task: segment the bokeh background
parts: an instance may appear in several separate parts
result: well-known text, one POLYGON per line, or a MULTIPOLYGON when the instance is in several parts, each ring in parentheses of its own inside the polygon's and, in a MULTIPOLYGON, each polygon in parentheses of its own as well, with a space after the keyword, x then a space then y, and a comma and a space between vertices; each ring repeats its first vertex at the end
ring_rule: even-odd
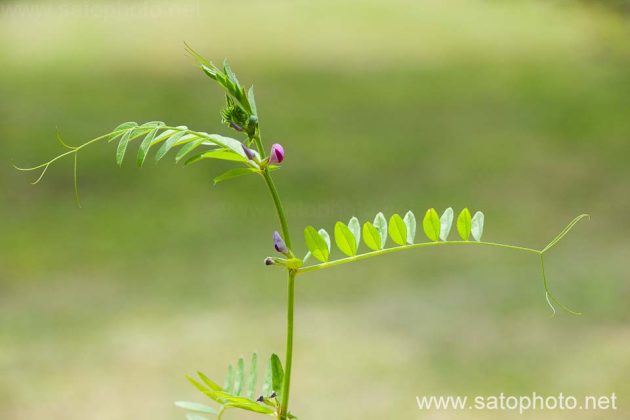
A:
MULTIPOLYGON (((115 166, 113 145, 92 146, 79 156, 79 179, 83 209, 73 203, 71 160, 51 168, 41 185, 29 186, 34 177, 15 171, 9 163, 35 164, 62 150, 55 140, 56 126, 69 144, 77 144, 113 129, 119 122, 161 120, 210 132, 230 133, 218 120, 223 95, 184 55, 183 41, 217 62, 228 56, 243 83, 255 83, 264 139, 285 144, 288 160, 276 174, 300 254, 305 251, 300 232, 307 223, 332 230, 335 221, 413 210, 420 216, 427 207, 484 210, 487 239, 541 248, 575 215, 588 211, 593 220, 578 226, 547 258, 551 288, 562 301, 585 313, 579 318, 561 312, 553 319, 546 304, 536 256, 495 249, 432 249, 397 254, 300 277, 297 287, 296 347, 292 409, 303 419, 420 419, 520 418, 509 412, 418 411, 415 395, 560 394, 580 396, 617 394, 619 411, 534 412, 521 418, 619 419, 630 418, 630 289, 627 267, 630 250, 630 33, 627 2, 433 0, 428 1, 197 1, 174 2, 22 1, 0 2, 0 419, 183 419, 173 400, 205 401, 183 378, 199 369, 218 379, 239 355, 284 353, 285 279, 278 270, 264 268, 261 260, 272 253, 271 232, 277 227, 272 205, 261 182, 253 176, 212 187, 211 178, 229 166, 217 161, 185 168, 166 161, 137 169, 130 158, 121 170, 115 166)), ((225 419, 254 418, 234 412, 225 419)))

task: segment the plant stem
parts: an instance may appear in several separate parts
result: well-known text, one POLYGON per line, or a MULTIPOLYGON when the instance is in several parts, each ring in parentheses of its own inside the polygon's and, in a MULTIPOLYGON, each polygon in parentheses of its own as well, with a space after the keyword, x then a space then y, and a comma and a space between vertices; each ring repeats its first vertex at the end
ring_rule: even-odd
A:
MULTIPOLYGON (((286 215, 276 187, 272 177, 267 168, 265 168, 262 172, 263 177, 272 197, 274 202, 286 245, 291 249, 291 240, 286 215)), ((266 156, 260 133, 260 128, 257 128, 255 133, 252 138, 257 148, 260 155, 261 160, 265 160, 266 156)))
POLYGON ((291 376, 292 365, 293 343, 294 319, 295 281, 296 272, 290 269, 288 279, 287 308, 287 323, 286 346, 286 356, 284 370, 284 377, 282 387, 282 397, 280 411, 280 420, 284 420, 288 418, 288 408, 290 392, 291 376))
MULTIPOLYGON (((287 315, 286 348, 284 371, 284 376, 282 386, 282 396, 279 413, 278 411, 279 420, 286 420, 288 417, 288 410, 290 391, 292 363, 294 323, 294 313, 295 281, 296 271, 288 269, 287 315)), ((263 177, 271 195, 274 203, 286 245, 291 251, 291 238, 286 215, 277 189, 267 167, 262 172, 263 177)), ((261 159, 265 159, 266 156, 262 142, 259 128, 258 127, 253 138, 260 155, 261 159)))
POLYGON ((253 139, 255 143, 259 153, 261 159, 264 159, 266 156, 262 142, 260 134, 260 130, 259 127, 256 131, 256 133, 253 137, 253 139))
POLYGON ((284 239, 286 244, 289 249, 291 249, 291 240, 288 225, 287 219, 279 196, 278 191, 267 168, 263 172, 263 177, 267 185, 274 202, 280 223, 283 234, 284 239))

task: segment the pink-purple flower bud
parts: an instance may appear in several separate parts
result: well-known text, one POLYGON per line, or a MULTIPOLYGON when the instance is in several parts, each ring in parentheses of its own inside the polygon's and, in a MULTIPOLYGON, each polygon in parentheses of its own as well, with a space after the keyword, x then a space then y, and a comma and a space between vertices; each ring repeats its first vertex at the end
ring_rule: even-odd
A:
POLYGON ((274 231, 273 236, 274 247, 276 251, 284 254, 288 253, 288 249, 283 239, 279 233, 280 232, 274 231))
POLYGON ((249 148, 244 144, 241 144, 245 155, 249 160, 255 160, 255 154, 253 150, 249 148))
POLYGON ((276 144, 272 145, 269 161, 270 164, 277 164, 281 163, 284 159, 285 155, 284 150, 281 144, 276 144))

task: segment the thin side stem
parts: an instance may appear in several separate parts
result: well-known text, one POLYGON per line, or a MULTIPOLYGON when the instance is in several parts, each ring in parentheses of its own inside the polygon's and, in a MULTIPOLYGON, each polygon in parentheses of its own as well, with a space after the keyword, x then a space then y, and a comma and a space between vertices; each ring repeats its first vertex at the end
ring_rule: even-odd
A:
POLYGON ((540 255, 541 251, 534 249, 525 247, 510 245, 488 242, 466 241, 447 241, 445 242, 427 242, 382 249, 354 256, 300 268, 297 273, 304 273, 332 267, 381 255, 399 251, 423 247, 452 245, 481 245, 504 248, 527 252, 528 252, 540 255))
POLYGON ((282 398, 280 410, 280 420, 284 420, 288 418, 288 409, 290 393, 292 364, 293 344, 294 320, 295 281, 295 271, 289 271, 287 301, 287 323, 286 346, 286 356, 284 370, 284 378, 282 386, 282 398))

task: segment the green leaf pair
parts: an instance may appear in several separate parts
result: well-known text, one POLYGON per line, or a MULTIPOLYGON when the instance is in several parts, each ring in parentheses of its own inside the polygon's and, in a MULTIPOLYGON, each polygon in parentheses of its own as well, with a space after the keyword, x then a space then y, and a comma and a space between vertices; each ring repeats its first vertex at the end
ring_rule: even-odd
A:
POLYGON ((281 362, 278 356, 274 353, 269 359, 260 396, 256 397, 257 370, 258 357, 255 352, 252 356, 249 371, 246 376, 244 358, 238 358, 235 369, 231 364, 228 368, 225 383, 223 388, 209 378, 204 374, 198 371, 197 378, 186 377, 192 384, 205 395, 220 405, 218 409, 202 404, 191 402, 176 402, 175 405, 179 407, 195 413, 209 414, 220 416, 226 409, 235 408, 272 416, 276 416, 279 403, 281 397, 284 374, 281 362))
MULTIPOLYGON (((432 241, 447 241, 452 227, 454 216, 453 208, 448 207, 440 217, 436 210, 432 208, 426 211, 423 221, 423 228, 426 236, 432 241)), ((478 210, 472 218, 468 208, 464 208, 459 214, 457 218, 457 231, 462 240, 468 241, 471 235, 475 241, 480 241, 483 233, 484 221, 484 214, 478 210)))
MULTIPOLYGON (((389 222, 382 213, 377 214, 373 223, 367 221, 361 230, 361 225, 357 217, 352 217, 347 225, 340 221, 335 224, 334 233, 335 243, 342 253, 349 257, 356 256, 360 245, 361 237, 366 245, 373 250, 382 249, 389 233, 393 240, 400 245, 407 243, 412 243, 415 232, 415 219, 409 211, 404 220, 398 215, 393 215, 389 222)), ((324 229, 317 230, 309 225, 304 231, 305 241, 309 250, 305 260, 312 255, 320 261, 324 262, 328 261, 331 249, 330 236, 324 229)))
MULTIPOLYGON (((169 127, 159 120, 139 125, 134 122, 127 122, 120 125, 109 134, 109 142, 120 139, 117 147, 116 158, 118 165, 122 165, 125 156, 130 142, 135 139, 144 136, 139 148, 136 161, 139 167, 143 165, 150 150, 154 146, 162 144, 155 155, 156 162, 160 160, 175 147, 181 147, 176 156, 176 162, 180 161, 200 146, 211 147, 211 150, 205 150, 187 159, 186 164, 194 163, 204 159, 216 159, 240 162, 244 162, 251 166, 256 166, 254 162, 247 159, 243 150, 241 142, 235 139, 215 134, 211 134, 189 130, 186 126, 169 127)), ((258 159, 258 152, 252 151, 258 159)))
POLYGON ((484 227, 484 215, 481 211, 477 211, 472 218, 468 208, 464 208, 460 213, 457 219, 457 229, 460 236, 464 241, 469 241, 471 234, 475 241, 481 241, 484 227))
MULTIPOLYGON (((408 211, 403 218, 398 214, 392 215, 388 221, 382 212, 377 213, 372 223, 368 221, 363 224, 362 230, 359 220, 353 216, 347 224, 339 221, 335 224, 334 231, 335 243, 341 252, 348 257, 353 257, 357 255, 362 237, 365 244, 371 251, 378 251, 384 249, 388 236, 397 246, 404 246, 413 244, 416 236, 416 218, 412 211, 408 211)), ((427 238, 432 241, 447 241, 452 227, 454 216, 453 208, 447 208, 441 216, 432 208, 426 212, 422 222, 422 227, 427 238)), ((305 261, 311 256, 322 262, 327 262, 330 256, 331 248, 330 236, 325 229, 318 230, 311 226, 306 226, 304 233, 305 242, 309 251, 304 259, 305 261)), ((457 219, 457 229, 460 236, 463 240, 468 241, 471 235, 476 241, 480 241, 483 232, 484 216, 482 212, 476 212, 473 218, 466 207, 460 213, 457 219)))

